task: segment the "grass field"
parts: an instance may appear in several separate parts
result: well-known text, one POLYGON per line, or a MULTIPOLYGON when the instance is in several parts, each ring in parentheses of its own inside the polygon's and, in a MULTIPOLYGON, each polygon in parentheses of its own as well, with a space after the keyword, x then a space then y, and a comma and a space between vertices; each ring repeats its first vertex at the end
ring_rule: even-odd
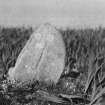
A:
POLYGON ((64 105, 65 103, 69 105, 103 105, 105 104, 104 100, 105 84, 105 62, 105 28, 100 27, 95 29, 69 29, 69 28, 64 30, 62 29, 58 29, 61 33, 65 44, 66 50, 65 67, 61 77, 59 81, 55 87, 55 85, 49 86, 43 83, 35 82, 31 85, 31 84, 26 87, 22 88, 24 87, 19 88, 11 85, 11 83, 8 83, 6 79, 9 68, 14 67, 17 58, 20 52, 26 43, 33 31, 32 27, 25 28, 25 27, 8 28, 0 27, 0 105, 60 105, 64 105))

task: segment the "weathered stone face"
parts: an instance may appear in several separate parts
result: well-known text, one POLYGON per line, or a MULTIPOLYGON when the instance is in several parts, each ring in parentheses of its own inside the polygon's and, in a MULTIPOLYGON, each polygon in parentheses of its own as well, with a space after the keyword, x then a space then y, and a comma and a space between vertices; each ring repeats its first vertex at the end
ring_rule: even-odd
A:
POLYGON ((58 31, 55 28, 48 24, 43 24, 45 25, 41 25, 31 36, 23 49, 17 59, 17 60, 16 64, 14 68, 9 70, 9 78, 12 80, 17 80, 21 82, 32 81, 33 79, 36 80, 43 81, 47 83, 47 82, 51 81, 55 83, 55 85, 58 81, 64 68, 65 52, 64 41, 63 43, 62 37, 58 31))

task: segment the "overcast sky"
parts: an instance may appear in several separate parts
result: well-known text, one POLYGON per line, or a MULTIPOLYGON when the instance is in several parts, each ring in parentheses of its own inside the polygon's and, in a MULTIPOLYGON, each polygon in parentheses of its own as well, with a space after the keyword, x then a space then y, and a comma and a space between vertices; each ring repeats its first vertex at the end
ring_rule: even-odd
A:
POLYGON ((57 26, 71 26, 75 27, 88 26, 94 26, 101 25, 105 26, 105 0, 0 0, 0 24, 7 25, 15 25, 13 26, 20 25, 24 25, 22 24, 28 25, 32 25, 36 26, 37 24, 41 24, 45 22, 49 22, 57 26))

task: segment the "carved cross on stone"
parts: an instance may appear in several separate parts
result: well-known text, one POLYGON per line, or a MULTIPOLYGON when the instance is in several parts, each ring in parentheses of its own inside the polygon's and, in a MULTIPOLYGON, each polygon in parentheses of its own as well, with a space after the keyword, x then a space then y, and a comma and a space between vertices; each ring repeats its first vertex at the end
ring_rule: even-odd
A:
POLYGON ((24 82, 36 80, 48 83, 48 82, 52 82, 56 84, 58 81, 64 69, 65 57, 65 48, 63 40, 61 35, 56 28, 52 26, 49 24, 44 24, 40 26, 36 29, 36 30, 30 37, 26 44, 20 53, 18 57, 14 68, 10 69, 8 73, 9 77, 10 80, 24 82))

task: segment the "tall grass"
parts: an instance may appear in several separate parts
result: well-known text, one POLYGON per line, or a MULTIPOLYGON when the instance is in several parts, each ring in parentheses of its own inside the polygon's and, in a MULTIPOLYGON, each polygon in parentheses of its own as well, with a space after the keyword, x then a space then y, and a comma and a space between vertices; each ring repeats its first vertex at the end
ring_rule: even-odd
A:
MULTIPOLYGON (((70 59, 73 58, 77 61, 75 62, 78 70, 83 73, 85 81, 84 88, 84 94, 88 96, 90 101, 90 105, 96 104, 96 103, 100 101, 98 99, 102 98, 103 100, 105 89, 105 67, 104 69, 105 65, 105 29, 102 29, 101 27, 94 30, 92 29, 78 30, 70 30, 68 29, 62 32, 61 30, 61 32, 63 35, 65 41, 66 47, 67 56, 66 57, 66 65, 70 65, 67 67, 71 67, 70 59)), ((100 105, 102 104, 103 105, 103 101, 101 99, 100 104, 100 105)), ((69 68, 69 70, 73 70, 71 69, 69 68)))
MULTIPOLYGON (((74 66, 75 66, 80 73, 80 76, 77 78, 73 78, 77 81, 75 84, 75 90, 77 90, 71 95, 70 95, 62 93, 64 89, 61 84, 61 87, 60 85, 61 91, 56 87, 59 94, 58 96, 62 97, 62 100, 68 99, 73 105, 75 103, 75 100, 80 100, 77 102, 76 103, 79 105, 80 103, 93 105, 96 104, 104 105, 105 104, 104 100, 105 84, 105 37, 105 28, 98 27, 100 28, 92 29, 81 29, 77 30, 73 29, 72 30, 68 28, 69 29, 64 30, 60 29, 59 30, 61 33, 64 40, 66 51, 65 65, 64 72, 63 72, 65 75, 64 83, 67 78, 66 77, 67 74, 71 72, 74 66), (78 89, 79 92, 77 92, 78 89)), ((0 76, 1 82, 4 80, 7 75, 9 68, 14 66, 17 58, 20 52, 26 43, 33 31, 33 30, 31 27, 27 28, 23 27, 19 28, 2 28, 1 26, 0 31, 0 76)), ((51 98, 52 94, 50 97, 50 101, 56 102, 57 105, 57 98, 56 100, 54 96, 51 100, 51 98)), ((65 89, 69 90, 70 86, 65 89)), ((47 102, 49 98, 47 94, 47 102)), ((61 81, 64 77, 61 76, 61 81)), ((72 77, 67 77, 70 78, 72 77)), ((72 81, 67 81, 70 82, 72 81)))

